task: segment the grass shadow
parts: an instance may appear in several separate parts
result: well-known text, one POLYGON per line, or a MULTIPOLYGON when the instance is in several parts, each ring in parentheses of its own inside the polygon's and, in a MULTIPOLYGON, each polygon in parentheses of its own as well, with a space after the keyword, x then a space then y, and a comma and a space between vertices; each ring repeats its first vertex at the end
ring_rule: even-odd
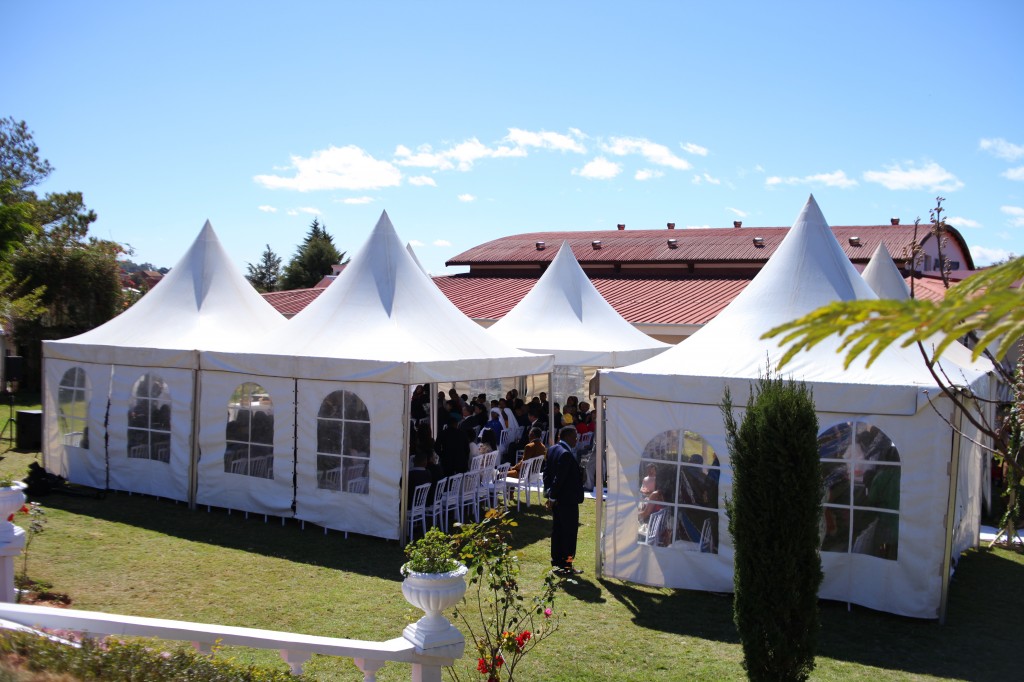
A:
POLYGON ((672 590, 632 584, 610 579, 601 579, 600 584, 615 599, 627 608, 632 615, 632 622, 640 627, 660 632, 696 637, 730 643, 738 643, 739 639, 732 621, 732 596, 688 590, 672 590))
POLYGON ((148 496, 111 492, 98 499, 93 495, 72 495, 53 493, 38 499, 47 507, 112 523, 124 524, 181 539, 259 554, 266 556, 400 582, 401 578, 397 568, 406 560, 403 551, 397 542, 350 533, 347 539, 342 531, 329 531, 326 536, 321 527, 308 523, 303 531, 300 522, 294 519, 285 519, 283 526, 280 518, 271 516, 265 524, 263 514, 249 514, 249 519, 241 512, 214 508, 210 513, 204 508, 190 510, 186 504, 148 496))

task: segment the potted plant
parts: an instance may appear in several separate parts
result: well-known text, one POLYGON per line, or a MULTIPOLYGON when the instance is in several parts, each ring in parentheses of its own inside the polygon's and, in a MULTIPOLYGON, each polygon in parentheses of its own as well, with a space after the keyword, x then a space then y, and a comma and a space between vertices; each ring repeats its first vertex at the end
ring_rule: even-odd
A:
POLYGON ((432 528, 423 537, 407 546, 405 552, 408 560, 402 567, 401 572, 405 577, 402 588, 404 596, 409 603, 424 611, 426 615, 416 622, 406 627, 403 633, 404 637, 422 649, 465 643, 462 634, 441 612, 455 605, 461 600, 467 589, 465 579, 468 569, 456 559, 456 552, 452 539, 437 528, 432 528))

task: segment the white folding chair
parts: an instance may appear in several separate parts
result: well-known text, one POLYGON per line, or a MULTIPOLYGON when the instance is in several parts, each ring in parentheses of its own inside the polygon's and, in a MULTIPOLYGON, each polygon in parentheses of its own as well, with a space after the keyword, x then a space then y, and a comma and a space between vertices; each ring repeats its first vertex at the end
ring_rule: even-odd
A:
POLYGON ((415 522, 420 520, 424 536, 427 530, 426 511, 426 503, 429 491, 432 484, 428 482, 415 487, 413 493, 413 498, 412 503, 407 511, 407 521, 409 542, 413 539, 414 535, 415 522))
POLYGON ((461 518, 468 520, 467 509, 472 508, 475 520, 479 523, 479 512, 480 506, 479 499, 479 491, 482 471, 478 470, 465 473, 462 479, 462 488, 460 512, 461 518))
POLYGON ((477 454, 472 457, 470 465, 470 471, 475 471, 480 469, 483 467, 485 455, 477 454))
POLYGON ((444 528, 447 532, 448 524, 448 514, 454 511, 456 520, 461 523, 462 521, 462 500, 463 474, 460 473, 449 476, 449 486, 446 493, 444 501, 444 528))
POLYGON ((368 486, 368 477, 360 477, 351 480, 347 484, 347 492, 361 494, 366 494, 368 486))
POLYGON ((450 482, 449 478, 443 478, 435 483, 435 495, 429 511, 431 516, 431 526, 440 527, 447 532, 447 517, 445 509, 445 501, 450 482))
POLYGON ((516 505, 517 511, 520 507, 522 496, 525 491, 527 507, 531 505, 530 495, 531 487, 531 480, 534 476, 535 467, 538 467, 543 458, 539 457, 535 457, 523 461, 520 466, 519 477, 506 477, 506 494, 510 491, 514 491, 516 495, 516 505))
POLYGON ((508 471, 511 465, 508 463, 503 463, 494 468, 486 469, 489 473, 487 478, 484 478, 480 489, 486 494, 485 498, 485 502, 489 507, 494 508, 498 507, 499 501, 507 506, 506 480, 508 471))
POLYGON ((648 523, 645 544, 652 546, 659 546, 658 540, 664 521, 667 511, 665 508, 651 514, 648 518, 648 523))

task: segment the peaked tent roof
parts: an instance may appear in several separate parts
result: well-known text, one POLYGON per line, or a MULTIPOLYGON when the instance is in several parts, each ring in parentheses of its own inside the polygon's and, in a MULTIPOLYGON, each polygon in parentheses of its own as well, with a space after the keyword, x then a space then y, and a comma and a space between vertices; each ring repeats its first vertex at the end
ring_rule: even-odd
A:
POLYGON ((469 380, 543 373, 551 370, 552 358, 523 352, 492 338, 486 331, 459 311, 430 280, 402 244, 385 211, 364 245, 327 289, 282 328, 262 338, 253 353, 204 353, 204 366, 257 374, 303 378, 413 384, 440 381, 469 380))
MULTIPOLYGON (((843 253, 811 195, 783 243, 746 289, 714 319, 681 343, 655 358, 628 367, 600 372, 600 395, 714 405, 721 403, 724 382, 738 404, 748 399, 750 380, 764 374, 768 366, 774 369, 785 350, 776 339, 760 339, 762 334, 775 326, 796 319, 832 301, 877 298, 843 253)), ((815 384, 814 398, 819 411, 901 414, 914 414, 937 386, 923 365, 917 348, 890 347, 867 369, 862 356, 846 370, 838 348, 842 340, 832 335, 810 350, 796 355, 783 370, 784 375, 815 384)), ((951 367, 949 377, 963 376, 966 383, 975 381, 984 373, 951 367)))
POLYGON ((195 350, 234 350, 247 348, 254 337, 285 325, 286 321, 251 285, 236 268, 223 248, 210 223, 206 221, 195 240, 180 260, 164 278, 135 304, 103 325, 75 337, 43 343, 46 357, 101 363, 191 368, 196 366, 195 350))
POLYGON ((879 244, 861 275, 864 280, 876 294, 878 298, 898 300, 906 300, 909 296, 909 290, 903 277, 900 273, 884 243, 879 244))
POLYGON ((567 242, 563 242, 555 258, 530 291, 518 304, 486 331, 495 337, 513 343, 516 347, 533 352, 554 354, 556 365, 604 367, 617 367, 650 358, 668 349, 669 345, 651 338, 631 325, 599 293, 580 266, 567 242))

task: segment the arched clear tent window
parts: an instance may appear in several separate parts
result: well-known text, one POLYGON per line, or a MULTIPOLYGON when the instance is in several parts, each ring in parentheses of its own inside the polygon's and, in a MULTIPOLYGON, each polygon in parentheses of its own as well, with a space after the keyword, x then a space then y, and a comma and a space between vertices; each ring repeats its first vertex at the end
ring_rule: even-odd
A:
POLYGON ((319 489, 359 494, 369 494, 370 440, 370 416, 365 403, 353 392, 342 390, 333 392, 323 400, 317 417, 317 480, 319 489))
POLYGON ((247 382, 237 387, 228 401, 224 463, 225 473, 231 473, 273 479, 273 450, 274 420, 273 405, 270 395, 260 384, 247 382))
POLYGON ((73 367, 65 372, 60 381, 58 388, 58 426, 63 444, 69 446, 88 448, 88 407, 91 394, 90 384, 86 373, 81 367, 73 367))
POLYGON ((128 445, 128 456, 132 458, 157 460, 166 463, 170 461, 171 412, 171 395, 168 385, 158 374, 146 373, 136 380, 132 388, 132 399, 129 406, 127 435, 128 445))
POLYGON ((717 554, 719 542, 719 482, 721 475, 721 464, 717 455, 705 439, 697 433, 684 429, 673 429, 659 434, 647 443, 641 457, 638 480, 637 534, 638 544, 717 554))
POLYGON ((883 431, 865 421, 851 421, 833 425, 821 432, 818 441, 824 489, 823 512, 820 531, 822 551, 859 553, 890 560, 898 559, 901 464, 897 446, 883 431))

